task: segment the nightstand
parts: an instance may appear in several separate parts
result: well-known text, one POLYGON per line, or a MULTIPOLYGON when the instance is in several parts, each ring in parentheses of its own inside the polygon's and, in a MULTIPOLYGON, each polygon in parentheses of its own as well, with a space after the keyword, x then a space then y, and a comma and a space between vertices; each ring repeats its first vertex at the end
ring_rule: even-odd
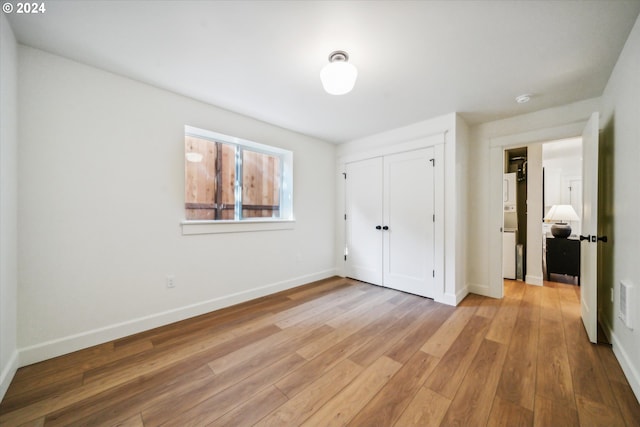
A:
POLYGON ((578 239, 564 238, 546 238, 546 258, 547 280, 550 280, 550 274, 564 274, 578 277, 578 285, 580 285, 580 242, 578 239))

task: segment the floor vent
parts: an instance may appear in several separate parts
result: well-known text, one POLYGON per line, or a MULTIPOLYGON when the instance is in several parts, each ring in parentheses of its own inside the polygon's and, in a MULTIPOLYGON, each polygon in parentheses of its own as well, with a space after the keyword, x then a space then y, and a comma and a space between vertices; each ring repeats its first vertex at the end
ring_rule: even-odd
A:
POLYGON ((631 300, 632 302, 631 292, 632 286, 627 282, 621 280, 619 291, 619 311, 618 316, 623 322, 627 328, 632 329, 631 314, 631 300))

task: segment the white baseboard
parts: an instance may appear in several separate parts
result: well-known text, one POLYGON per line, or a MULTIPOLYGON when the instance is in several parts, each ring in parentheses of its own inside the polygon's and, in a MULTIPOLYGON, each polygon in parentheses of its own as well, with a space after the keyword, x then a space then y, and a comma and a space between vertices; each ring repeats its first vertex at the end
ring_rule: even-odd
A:
POLYGON ((469 291, 466 286, 455 294, 449 293, 444 293, 441 298, 434 299, 436 302, 452 306, 456 306, 468 295, 469 291))
POLYGON ((533 285, 542 286, 543 286, 543 277, 538 276, 526 275, 525 278, 525 283, 533 285))
POLYGON ((7 391, 12 380, 19 367, 19 354, 17 350, 14 350, 7 364, 3 369, 0 375, 0 401, 3 399, 6 392, 7 391))
POLYGON ((598 310, 598 323, 600 324, 608 342, 611 343, 612 341, 612 328, 608 321, 607 321, 606 317, 602 316, 600 310, 598 310))
POLYGON ((474 284, 467 284, 468 292, 484 296, 491 297, 490 290, 488 285, 474 284))
POLYGON ((635 395, 636 399, 640 401, 640 371, 639 373, 640 366, 635 366, 628 354, 627 354, 613 330, 612 326, 608 323, 605 318, 599 319, 600 323, 605 334, 612 344, 612 349, 635 395))
POLYGON ((636 399, 640 401, 640 374, 638 370, 640 367, 634 366, 633 362, 619 342, 614 334, 612 337, 612 348, 615 355, 622 368, 623 371, 636 397, 636 399))
POLYGON ((330 277, 336 274, 335 268, 298 277, 235 293, 150 315, 61 338, 19 349, 19 366, 25 366, 75 351, 117 339, 203 314, 226 307, 285 290, 308 283, 330 277))
POLYGON ((622 369, 637 399, 640 401, 640 372, 638 372, 639 366, 635 366, 633 361, 621 345, 615 334, 611 334, 611 341, 613 352, 618 360, 622 369))

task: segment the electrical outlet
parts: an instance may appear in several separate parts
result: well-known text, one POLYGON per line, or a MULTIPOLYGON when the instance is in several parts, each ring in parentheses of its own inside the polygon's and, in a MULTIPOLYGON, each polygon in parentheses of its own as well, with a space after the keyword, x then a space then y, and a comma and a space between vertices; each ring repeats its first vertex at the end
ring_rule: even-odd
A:
POLYGON ((166 278, 166 284, 167 288, 174 288, 175 286, 175 277, 172 275, 167 275, 166 278))

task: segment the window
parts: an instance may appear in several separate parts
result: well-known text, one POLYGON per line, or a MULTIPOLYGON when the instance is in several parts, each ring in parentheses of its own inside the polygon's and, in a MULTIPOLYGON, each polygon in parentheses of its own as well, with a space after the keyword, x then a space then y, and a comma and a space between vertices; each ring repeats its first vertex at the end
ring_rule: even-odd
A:
POLYGON ((293 220, 292 201, 292 151, 285 150, 185 125, 185 216, 187 221, 239 221, 248 220, 261 221, 293 220))

